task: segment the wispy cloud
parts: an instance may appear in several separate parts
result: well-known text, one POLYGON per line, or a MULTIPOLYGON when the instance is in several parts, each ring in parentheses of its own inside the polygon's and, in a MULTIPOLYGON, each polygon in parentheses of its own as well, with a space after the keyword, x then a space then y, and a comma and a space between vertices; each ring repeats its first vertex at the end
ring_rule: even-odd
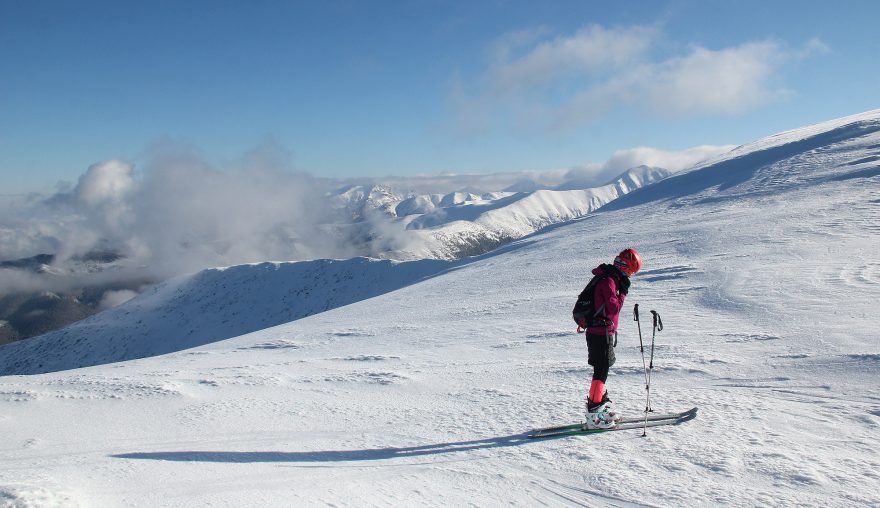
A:
POLYGON ((771 80, 781 64, 790 56, 779 43, 772 41, 746 43, 735 47, 715 51, 695 46, 687 56, 673 58, 648 67, 630 83, 628 93, 637 93, 646 106, 658 112, 668 114, 693 114, 706 113, 735 114, 758 107, 785 93, 785 89, 774 85, 771 80))
POLYGON ((490 65, 487 74, 494 93, 499 94, 522 92, 557 84, 564 80, 585 78, 629 65, 642 59, 658 31, 650 27, 606 28, 599 25, 590 25, 569 36, 558 36, 548 41, 534 41, 544 30, 532 33, 530 37, 518 36, 499 44, 495 52, 496 58, 490 65))
POLYGON ((616 174, 636 166, 645 165, 659 167, 675 172, 690 168, 706 160, 716 157, 732 150, 736 145, 702 145, 682 150, 674 151, 663 150, 650 147, 639 147, 616 151, 603 165, 604 169, 616 174))
POLYGON ((564 178, 565 182, 581 182, 593 186, 603 184, 625 171, 631 168, 644 165, 661 168, 676 172, 693 167, 702 162, 723 154, 733 149, 736 145, 703 145, 677 151, 663 150, 651 147, 639 147, 615 151, 610 158, 602 163, 589 163, 572 169, 567 172, 564 178))
POLYGON ((619 106, 626 105, 649 115, 678 116, 739 114, 762 106, 791 93, 782 82, 781 71, 786 63, 831 51, 819 38, 810 39, 802 48, 791 48, 785 43, 774 40, 749 41, 716 50, 693 44, 679 54, 659 56, 657 50, 665 36, 660 28, 646 26, 608 27, 589 25, 572 34, 553 34, 544 28, 506 35, 493 45, 489 60, 480 75, 455 79, 450 102, 468 127, 480 126, 484 131, 496 124, 521 124, 552 129, 569 129, 597 121, 619 106))

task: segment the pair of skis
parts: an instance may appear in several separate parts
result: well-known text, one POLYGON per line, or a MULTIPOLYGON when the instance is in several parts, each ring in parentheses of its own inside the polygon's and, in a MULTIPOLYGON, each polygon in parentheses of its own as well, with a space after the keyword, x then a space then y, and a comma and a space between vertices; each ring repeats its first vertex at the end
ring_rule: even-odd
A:
POLYGON ((668 425, 676 425, 694 419, 697 415, 698 408, 694 407, 690 410, 678 413, 660 413, 654 414, 650 413, 646 416, 621 418, 614 427, 603 429, 584 429, 584 423, 549 427, 535 429, 528 433, 528 438, 535 438, 556 437, 599 433, 624 430, 644 429, 646 427, 652 427, 668 425))

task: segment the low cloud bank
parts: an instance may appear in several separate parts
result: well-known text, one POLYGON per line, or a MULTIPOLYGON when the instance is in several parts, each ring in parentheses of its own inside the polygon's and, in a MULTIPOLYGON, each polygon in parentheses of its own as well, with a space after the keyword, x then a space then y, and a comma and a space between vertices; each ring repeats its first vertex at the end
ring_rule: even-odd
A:
POLYGON ((0 262, 50 253, 50 259, 32 263, 29 267, 0 265, 0 297, 14 293, 50 291, 61 293, 89 286, 101 286, 112 292, 99 298, 101 309, 122 302, 147 281, 155 281, 209 267, 273 260, 285 261, 376 255, 375 248, 399 249, 414 239, 400 234, 402 228, 374 209, 356 218, 327 195, 338 192, 342 184, 385 185, 402 194, 441 194, 453 192, 526 191, 542 188, 585 188, 602 185, 627 169, 644 164, 678 171, 731 149, 727 146, 702 146, 676 152, 644 147, 618 151, 607 161, 569 169, 466 175, 449 174, 421 176, 374 178, 343 182, 317 178, 293 170, 286 152, 273 144, 261 147, 222 168, 210 166, 195 150, 167 143, 153 148, 142 169, 122 160, 108 160, 91 165, 76 182, 49 196, 5 196, 0 199, 0 262))
POLYGON ((228 168, 214 169, 190 150, 164 149, 154 153, 140 173, 128 162, 117 160, 102 161, 88 168, 73 188, 42 200, 19 200, 18 206, 3 206, 0 219, 0 252, 6 260, 46 253, 54 254, 53 267, 60 269, 97 250, 118 253, 126 260, 120 268, 139 271, 146 266, 154 278, 162 278, 206 267, 267 260, 343 256, 347 254, 345 246, 320 234, 320 224, 333 218, 333 211, 325 203, 326 185, 305 174, 290 171, 283 157, 269 149, 255 151, 228 168))

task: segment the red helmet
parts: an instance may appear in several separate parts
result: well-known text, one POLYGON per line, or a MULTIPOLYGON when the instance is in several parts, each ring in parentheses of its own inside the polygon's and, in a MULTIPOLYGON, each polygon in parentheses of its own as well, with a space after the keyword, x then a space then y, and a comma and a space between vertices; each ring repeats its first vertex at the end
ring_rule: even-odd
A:
POLYGON ((615 266, 628 276, 636 273, 641 269, 642 263, 641 258, 638 252, 630 247, 620 252, 614 261, 614 266, 615 266))

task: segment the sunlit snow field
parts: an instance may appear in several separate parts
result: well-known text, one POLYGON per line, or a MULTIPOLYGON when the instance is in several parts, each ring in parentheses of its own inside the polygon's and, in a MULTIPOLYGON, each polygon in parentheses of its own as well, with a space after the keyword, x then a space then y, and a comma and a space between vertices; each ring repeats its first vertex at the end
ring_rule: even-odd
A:
MULTIPOLYGON (((46 374, 0 376, 0 506, 127 506, 466 505, 532 505, 690 506, 699 504, 853 506, 879 504, 880 357, 877 304, 880 297, 880 111, 758 141, 709 164, 632 193, 584 219, 546 230, 467 263, 437 265, 395 281, 395 269, 382 272, 387 284, 401 289, 282 325, 162 356, 46 374), (666 329, 656 335, 651 401, 657 411, 701 408, 697 419, 677 426, 576 437, 528 441, 523 433, 536 426, 579 421, 591 374, 583 337, 576 334, 569 312, 591 269, 630 245, 641 252, 645 268, 635 276, 622 318, 618 357, 607 384, 618 411, 637 416, 645 407, 644 374, 632 304, 641 305, 643 339, 650 343, 649 309, 659 311, 666 329)), ((112 312, 129 310, 120 328, 155 319, 142 295, 112 312)), ((237 324, 262 311, 229 298, 222 314, 237 324)), ((167 343, 188 331, 180 320, 157 336, 139 335, 139 340, 167 343)), ((355 271, 344 288, 354 293, 372 291, 355 271)), ((203 322, 194 310, 191 320, 220 331, 231 324, 203 322)), ((250 288, 243 281, 236 290, 278 293, 278 287, 250 288)), ((181 305, 193 305, 208 297, 193 290, 181 305)), ((272 284, 272 277, 254 277, 255 284, 272 284)), ((71 333, 67 341, 96 339, 71 333)))

